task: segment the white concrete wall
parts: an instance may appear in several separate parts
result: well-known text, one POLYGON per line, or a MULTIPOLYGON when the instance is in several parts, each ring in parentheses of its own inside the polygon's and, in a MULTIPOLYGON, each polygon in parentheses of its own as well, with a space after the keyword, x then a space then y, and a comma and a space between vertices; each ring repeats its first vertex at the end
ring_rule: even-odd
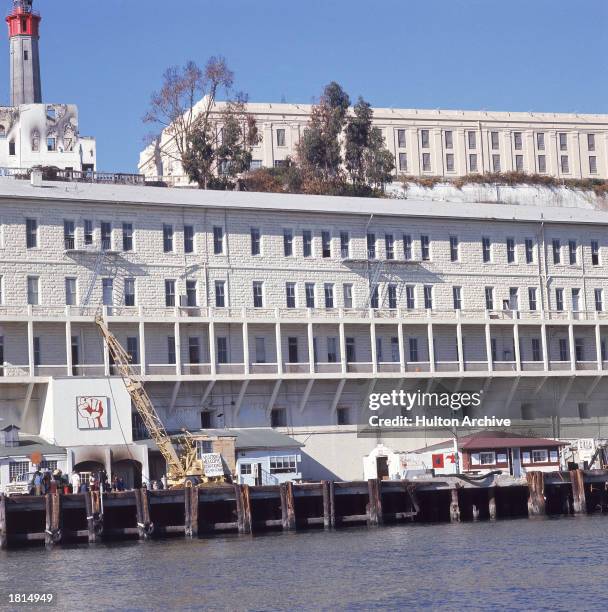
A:
POLYGON ((76 379, 52 379, 49 385, 42 419, 41 434, 44 438, 64 447, 88 445, 92 446, 118 444, 128 444, 132 442, 131 416, 131 400, 121 379, 88 379, 84 380, 76 379), (79 427, 77 415, 77 398, 83 396, 104 397, 109 411, 108 427, 103 429, 86 429, 79 427))

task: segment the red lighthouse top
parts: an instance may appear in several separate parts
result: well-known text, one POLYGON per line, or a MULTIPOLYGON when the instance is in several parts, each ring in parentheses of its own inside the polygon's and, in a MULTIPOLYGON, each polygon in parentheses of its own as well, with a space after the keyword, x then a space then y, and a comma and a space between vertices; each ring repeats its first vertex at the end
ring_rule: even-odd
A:
POLYGON ((9 29, 9 37, 20 36, 28 36, 39 37, 39 24, 41 20, 40 15, 32 10, 33 0, 13 0, 13 9, 10 15, 6 19, 9 29))

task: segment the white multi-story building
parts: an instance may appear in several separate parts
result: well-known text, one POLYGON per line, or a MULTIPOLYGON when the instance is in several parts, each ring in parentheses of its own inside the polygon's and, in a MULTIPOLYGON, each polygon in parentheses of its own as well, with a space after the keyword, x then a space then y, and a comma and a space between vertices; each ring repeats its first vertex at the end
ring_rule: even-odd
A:
MULTIPOLYGON (((608 115, 548 113, 434 110, 374 108, 374 124, 382 130, 386 145, 395 157, 396 175, 457 177, 465 175, 515 171, 566 179, 589 178, 608 179, 608 115)), ((312 106, 304 104, 250 103, 247 110, 256 118, 261 137, 259 145, 254 148, 252 168, 278 166, 289 157, 295 157, 297 144, 309 120, 312 106)), ((140 153, 139 171, 150 178, 160 177, 174 185, 187 185, 172 138, 165 130, 159 140, 140 153)), ((195 112, 200 112, 204 106, 202 101, 195 106, 195 112)), ((223 103, 217 103, 218 118, 223 103)))
POLYGON ((357 424, 366 420, 368 394, 393 390, 482 391, 484 413, 520 418, 525 430, 556 437, 605 437, 608 318, 608 213, 603 210, 544 206, 344 198, 81 184, 44 183, 43 187, 13 179, 0 179, 0 373, 0 419, 68 450, 68 467, 102 463, 110 471, 115 461, 138 461, 147 473, 152 461, 121 379, 117 378, 92 317, 100 310, 142 374, 146 387, 168 429, 276 427, 303 443, 301 472, 311 477, 355 478, 362 476, 362 460, 380 441, 400 451, 445 439, 444 432, 420 429, 406 437, 358 437, 357 424))

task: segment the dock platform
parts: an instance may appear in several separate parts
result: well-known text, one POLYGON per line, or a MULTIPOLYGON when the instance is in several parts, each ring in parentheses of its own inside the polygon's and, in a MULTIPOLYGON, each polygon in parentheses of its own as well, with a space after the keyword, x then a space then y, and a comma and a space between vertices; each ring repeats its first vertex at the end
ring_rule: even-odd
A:
POLYGON ((39 544, 51 547, 65 543, 158 538, 176 536, 193 538, 228 532, 247 534, 276 530, 335 529, 357 524, 372 527, 394 523, 481 520, 546 515, 564 515, 608 512, 608 470, 574 470, 569 472, 531 472, 519 479, 493 474, 483 477, 451 476, 427 477, 415 480, 378 480, 342 482, 327 481, 298 484, 290 482, 275 486, 218 485, 154 491, 143 488, 124 492, 64 494, 11 497, 0 495, 0 549, 39 544))

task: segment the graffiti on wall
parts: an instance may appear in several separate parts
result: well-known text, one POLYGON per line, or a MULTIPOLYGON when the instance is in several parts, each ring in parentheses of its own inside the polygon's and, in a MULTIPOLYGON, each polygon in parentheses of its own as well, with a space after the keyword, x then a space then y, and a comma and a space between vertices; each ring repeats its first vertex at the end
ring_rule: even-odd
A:
POLYGON ((91 396, 81 396, 76 398, 77 425, 80 430, 97 430, 110 429, 110 416, 109 401, 107 397, 91 396))

